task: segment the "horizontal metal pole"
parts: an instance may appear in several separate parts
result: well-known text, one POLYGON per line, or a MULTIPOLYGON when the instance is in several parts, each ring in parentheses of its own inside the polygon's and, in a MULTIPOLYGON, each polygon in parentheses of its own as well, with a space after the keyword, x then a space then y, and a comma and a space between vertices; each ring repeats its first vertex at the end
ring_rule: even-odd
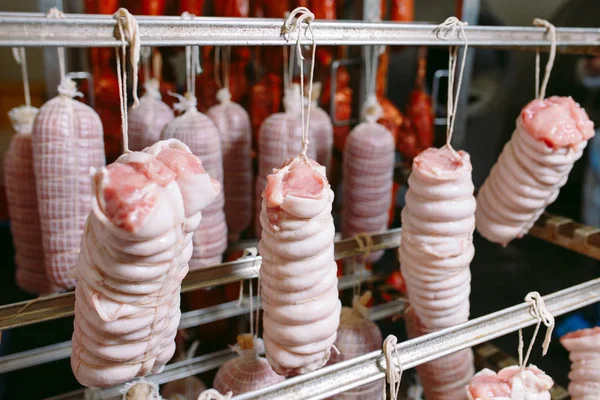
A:
MULTIPOLYGON (((41 297, 33 300, 5 305, 0 307, 0 331, 41 322, 70 316, 74 314, 74 292, 41 297)), ((181 293, 193 291, 202 288, 211 287, 258 277, 261 261, 260 256, 255 259, 233 261, 194 271, 190 271, 182 283, 181 293)), ((374 244, 371 250, 375 251, 397 247, 400 245, 401 229, 396 229, 372 234, 374 244)), ((359 247, 353 238, 335 242, 335 259, 342 259, 360 254, 359 247)))
MULTIPOLYGON (((138 19, 142 45, 151 46, 220 45, 242 46, 257 45, 279 45, 292 44, 293 40, 288 43, 281 35, 282 20, 275 19, 199 17, 188 21, 177 17, 140 17, 138 19)), ((68 14, 65 19, 48 19, 41 13, 0 13, 0 46, 55 46, 78 47, 114 47, 121 44, 114 37, 115 20, 110 15, 90 15, 68 14)), ((444 40, 438 38, 434 31, 437 25, 417 23, 368 23, 357 21, 315 21, 312 25, 317 44, 330 45, 419 45, 442 46, 464 44, 456 38, 444 40)), ((545 29, 533 27, 511 27, 467 26, 465 30, 470 46, 517 47, 546 47, 550 45, 545 29)), ((580 28, 557 28, 557 45, 560 50, 594 51, 589 48, 600 45, 600 29, 580 28)), ((302 38, 304 44, 310 43, 309 38, 302 38)))
MULTIPOLYGON (((530 304, 524 303, 467 322, 463 324, 400 343, 397 347, 401 366, 405 370, 510 333, 534 324, 536 320, 530 310, 530 304)), ((264 399, 323 399, 365 384, 381 379, 385 376, 385 361, 381 351, 376 351, 366 355, 321 369, 308 374, 291 378, 281 383, 234 397, 235 400, 264 399)), ((600 279, 597 279, 545 296, 544 300, 548 310, 555 317, 596 302, 600 300, 600 279)))
MULTIPOLYGON (((234 358, 237 355, 229 349, 225 349, 217 352, 193 358, 193 359, 167 365, 162 373, 154 375, 149 375, 145 379, 160 385, 217 368, 230 359, 234 358)), ((370 319, 375 321, 395 315, 403 311, 405 304, 404 300, 399 299, 390 302, 374 306, 370 310, 370 319)), ((90 400, 105 400, 112 399, 119 395, 125 384, 105 389, 87 389, 88 395, 90 400)))
MULTIPOLYGON (((61 343, 55 344, 0 357, 0 374, 22 369, 67 358, 71 356, 71 341, 66 341, 61 343)), ((180 320, 179 329, 186 329, 220 320, 248 314, 250 310, 248 297, 244 297, 240 305, 237 301, 228 302, 208 307, 183 313, 180 320)), ((365 270, 354 275, 347 275, 343 276, 338 279, 338 288, 341 290, 352 288, 355 284, 374 281, 381 278, 372 275, 370 271, 365 270)), ((253 297, 254 304, 256 304, 256 297, 253 297)), ((377 308, 372 312, 376 312, 377 308)))

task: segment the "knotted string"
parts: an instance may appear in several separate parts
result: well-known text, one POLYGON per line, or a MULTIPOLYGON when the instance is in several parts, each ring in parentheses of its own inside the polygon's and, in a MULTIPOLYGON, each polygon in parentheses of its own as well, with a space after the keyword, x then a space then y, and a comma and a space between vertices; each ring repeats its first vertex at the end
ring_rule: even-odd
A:
MULTIPOLYGON (((256 300, 256 320, 254 315, 254 305, 253 292, 252 279, 248 280, 249 288, 249 305, 250 327, 250 332, 253 336, 258 337, 259 327, 260 305, 260 279, 259 277, 258 287, 258 291, 256 300), (256 322, 256 326, 254 323, 254 319, 256 322)), ((243 255, 238 259, 241 260, 252 258, 253 262, 251 268, 255 270, 258 255, 258 251, 256 247, 244 248, 243 255)), ((241 306, 243 300, 244 290, 244 280, 240 280, 239 295, 237 307, 241 306)))
MULTIPOLYGON (((197 110, 197 100, 195 95, 196 75, 202 72, 200 61, 200 52, 198 46, 185 46, 186 62, 186 91, 184 96, 172 92, 168 92, 168 94, 176 98, 180 101, 172 107, 181 113, 184 113, 190 110, 197 110)), ((181 16, 183 20, 190 20, 196 17, 192 14, 184 11, 181 16)))
POLYGON ((454 128, 460 91, 461 89, 468 48, 468 42, 464 27, 468 24, 455 17, 450 17, 435 29, 436 36, 440 39, 445 40, 456 33, 458 38, 461 39, 461 33, 464 41, 464 50, 456 90, 456 94, 454 95, 455 78, 458 59, 458 46, 450 46, 449 51, 449 65, 447 109, 447 122, 446 145, 453 153, 455 157, 459 157, 451 145, 451 141, 454 128))
MULTIPOLYGON (((371 254, 374 243, 371 235, 365 233, 354 235, 354 239, 358 247, 359 252, 362 256, 364 261, 371 254)), ((356 281, 353 287, 353 296, 360 296, 361 288, 361 280, 358 274, 356 258, 358 256, 353 256, 352 261, 353 273, 356 281)))
POLYGON ((146 94, 156 99, 161 99, 160 88, 160 83, 158 79, 158 75, 156 72, 156 65, 153 69, 154 73, 152 76, 150 69, 150 58, 152 54, 152 48, 148 46, 142 47, 140 52, 141 56, 144 75, 144 87, 146 94))
POLYGON ((377 99, 376 94, 377 70, 379 57, 383 48, 382 46, 364 46, 365 62, 365 100, 362 106, 361 112, 361 116, 364 121, 372 123, 377 121, 383 114, 383 110, 377 99))
POLYGON ((233 394, 230 390, 227 394, 223 395, 221 393, 214 389, 207 389, 200 394, 197 400, 229 400, 232 398, 233 394))
POLYGON ((126 48, 128 42, 130 46, 130 61, 132 65, 133 81, 133 87, 132 89, 134 101, 132 107, 135 108, 139 105, 139 100, 137 95, 138 79, 138 67, 140 56, 140 48, 141 44, 140 40, 138 24, 135 18, 124 8, 120 8, 112 17, 117 20, 115 33, 121 41, 121 60, 119 57, 119 49, 115 48, 116 54, 118 82, 120 98, 122 130, 124 153, 131 153, 128 146, 128 135, 127 84, 126 48))
POLYGON ((31 100, 29 83, 27 65, 26 55, 25 48, 20 47, 18 48, 13 48, 12 51, 15 60, 21 67, 22 76, 24 91, 25 105, 30 108, 31 104, 31 100))
POLYGON ((545 99, 545 94, 551 73, 555 59, 557 42, 556 37, 556 30, 555 26, 546 20, 538 18, 534 18, 533 25, 541 27, 545 27, 550 35, 551 44, 549 58, 545 68, 545 73, 541 88, 540 87, 540 52, 538 48, 536 52, 535 85, 536 97, 539 101, 545 99))
POLYGON ((12 50, 15 60, 21 67, 22 76, 24 91, 25 105, 14 108, 9 111, 8 116, 15 131, 19 133, 31 133, 32 131, 33 123, 38 110, 37 108, 31 106, 31 100, 29 83, 25 48, 22 47, 18 48, 13 48, 12 50))
POLYGON ((523 349, 524 345, 523 340, 523 334, 521 328, 519 331, 519 345, 518 349, 519 359, 519 365, 522 371, 526 367, 534 344, 542 322, 547 328, 546 335, 542 347, 542 355, 546 355, 551 341, 552 334, 555 324, 554 318, 547 309, 543 299, 538 292, 530 292, 525 296, 525 301, 531 304, 530 312, 538 321, 532 338, 524 359, 523 356, 523 349))
MULTIPOLYGON (((66 77, 65 56, 65 51, 64 47, 57 47, 58 58, 60 78, 60 82, 58 88, 58 94, 66 96, 72 98, 77 97, 81 97, 84 95, 81 92, 77 91, 76 83, 72 80, 66 77)), ((50 19, 61 19, 65 18, 64 13, 53 6, 47 13, 46 17, 50 19)))
MULTIPOLYGON (((305 160, 308 160, 307 151, 309 142, 308 138, 310 115, 310 106, 306 111, 306 121, 305 118, 305 113, 304 78, 304 69, 303 62, 305 59, 302 53, 301 38, 301 26, 304 22, 308 25, 304 32, 304 36, 312 41, 312 50, 310 71, 309 80, 308 99, 312 97, 316 49, 316 42, 311 23, 314 21, 315 17, 313 13, 305 7, 298 7, 290 13, 282 28, 282 34, 285 40, 289 42, 292 32, 297 31, 296 51, 300 67, 300 86, 301 94, 300 94, 302 126, 302 150, 301 154, 305 160), (310 38, 306 35, 310 31, 310 38)), ((291 81, 290 76, 287 77, 291 81)))
POLYGON ((122 400, 160 400, 159 392, 159 388, 157 384, 146 380, 143 377, 138 380, 126 383, 121 390, 122 400), (138 391, 140 387, 147 388, 148 393, 143 392, 139 393, 138 391))
MULTIPOLYGON (((398 398, 401 380, 403 372, 397 347, 397 339, 394 335, 390 335, 383 341, 383 349, 386 365, 386 379, 390 386, 390 396, 392 400, 396 400, 398 398), (394 355, 396 362, 395 364, 392 358, 394 355)), ((387 396, 386 389, 386 382, 384 379, 383 386, 383 400, 386 400, 387 396)))
POLYGON ((215 65, 214 69, 215 81, 219 89, 216 95, 217 100, 221 103, 230 101, 231 97, 229 79, 231 56, 231 47, 227 46, 221 52, 221 47, 215 47, 215 65), (223 64, 223 78, 221 81, 220 72, 220 65, 223 64), (222 64, 221 61, 221 53, 222 55, 222 64))

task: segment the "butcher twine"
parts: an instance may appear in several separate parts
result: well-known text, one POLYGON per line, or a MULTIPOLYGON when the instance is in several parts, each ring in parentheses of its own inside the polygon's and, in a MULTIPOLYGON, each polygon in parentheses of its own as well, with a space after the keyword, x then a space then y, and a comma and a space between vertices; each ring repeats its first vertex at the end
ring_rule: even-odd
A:
MULTIPOLYGON (((83 96, 81 92, 77 91, 77 88, 75 82, 68 78, 66 78, 65 65, 65 52, 64 47, 58 47, 57 50, 58 54, 59 70, 61 80, 58 89, 58 93, 62 95, 67 96, 71 98, 83 96)), ((64 13, 53 6, 47 13, 46 17, 50 19, 64 19, 65 17, 64 13)))
POLYGON ((115 34, 121 42, 122 61, 119 57, 119 49, 115 48, 116 53, 118 82, 120 99, 123 145, 125 155, 131 152, 128 145, 127 90, 126 46, 128 42, 131 48, 130 55, 130 60, 132 65, 133 81, 133 89, 132 87, 134 101, 133 108, 139 106, 139 100, 137 95, 138 77, 138 65, 140 57, 140 49, 141 45, 138 24, 135 18, 124 8, 120 8, 112 17, 117 20, 115 34))
POLYGON ((139 378, 141 379, 129 382, 125 385, 121 391, 122 395, 122 400, 160 400, 161 398, 159 395, 159 388, 157 384, 152 382, 147 381, 143 378, 139 378))
POLYGON ((457 152, 452 148, 451 143, 460 92, 468 48, 468 42, 464 28, 468 24, 455 17, 449 17, 446 21, 439 25, 434 31, 439 39, 446 40, 456 32, 458 39, 462 35, 464 42, 464 50, 456 90, 456 94, 454 94, 455 78, 458 59, 458 46, 450 46, 449 51, 449 66, 447 106, 447 120, 446 145, 452 152, 456 158, 460 158, 457 152))
MULTIPOLYGON (((253 259, 252 267, 251 267, 258 276, 256 304, 256 326, 254 323, 254 307, 252 279, 248 280, 249 284, 249 305, 250 327, 250 332, 256 339, 259 333, 260 311, 260 276, 256 267, 256 264, 258 255, 258 251, 256 247, 244 248, 243 255, 237 260, 253 259)), ((240 288, 237 306, 239 308, 243 302, 244 286, 244 279, 240 283, 240 288)))
POLYGON ((150 59, 152 52, 152 48, 148 46, 141 48, 140 53, 142 61, 142 65, 144 74, 144 88, 147 94, 156 99, 161 99, 160 88, 160 84, 158 78, 158 74, 156 70, 156 66, 154 67, 153 72, 154 77, 152 77, 150 70, 150 59))
POLYGON ((21 66, 22 78, 24 91, 25 105, 11 109, 8 114, 10 120, 13 127, 17 133, 31 133, 34 119, 39 110, 36 108, 31 106, 31 100, 29 83, 25 50, 22 46, 18 48, 13 48, 12 51, 15 61, 21 66))
POLYGON ((206 390, 200 394, 197 400, 229 400, 232 398, 233 394, 231 391, 224 395, 221 394, 221 393, 214 389, 210 389, 206 390))
POLYGON ((377 66, 378 60, 384 49, 384 46, 366 46, 364 49, 365 55, 366 97, 361 110, 361 116, 364 121, 373 123, 381 118, 383 114, 383 110, 377 99, 376 94, 377 70, 377 66))
POLYGON ((541 27, 545 27, 550 35, 551 44, 549 58, 545 68, 545 73, 541 88, 540 87, 540 52, 538 48, 536 51, 535 83, 535 95, 537 99, 541 101, 545 98, 545 94, 556 55, 556 33, 555 26, 546 20, 538 18, 534 18, 533 25, 541 27))
POLYGON ((222 63, 223 67, 223 81, 220 76, 221 52, 221 47, 215 47, 214 76, 216 84, 219 89, 216 94, 216 97, 219 103, 227 103, 231 101, 231 95, 229 87, 229 79, 231 55, 231 47, 229 45, 223 49, 222 63))
POLYGON ((523 346, 524 348, 522 329, 519 330, 519 345, 518 349, 519 359, 519 365, 522 371, 526 367, 540 327, 542 323, 547 327, 546 335, 542 347, 542 355, 546 355, 550 344, 553 330, 555 325, 555 321, 553 316, 546 308, 544 300, 538 292, 529 292, 525 298, 525 302, 531 303, 531 307, 530 311, 537 320, 537 324, 526 354, 524 359, 523 356, 523 346))
MULTIPOLYGON (((371 253, 374 245, 372 236, 365 233, 354 235, 354 239, 358 247, 359 252, 362 256, 363 260, 367 259, 371 253)), ((361 288, 361 280, 359 276, 357 276, 357 262, 356 256, 352 258, 353 275, 354 274, 356 281, 353 287, 353 297, 360 296, 361 288)))
MULTIPOLYGON (((397 339, 394 335, 390 335, 383 341, 383 350, 386 366, 386 379, 390 386, 390 396, 391 400, 395 400, 398 398, 401 380, 403 371, 397 347, 397 339), (396 364, 392 359, 393 355, 396 358, 396 364)), ((383 400, 386 400, 387 396, 386 389, 386 382, 384 379, 383 388, 383 400)))

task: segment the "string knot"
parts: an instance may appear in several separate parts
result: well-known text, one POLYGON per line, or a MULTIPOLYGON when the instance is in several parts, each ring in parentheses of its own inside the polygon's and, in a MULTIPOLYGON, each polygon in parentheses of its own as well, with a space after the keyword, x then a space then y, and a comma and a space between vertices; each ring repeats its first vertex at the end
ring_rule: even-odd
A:
POLYGON ((290 40, 290 35, 300 27, 303 22, 305 22, 309 25, 315 20, 315 16, 308 8, 304 7, 297 7, 288 15, 286 20, 283 25, 281 30, 281 34, 287 42, 290 40))
POLYGON ((457 33, 459 40, 461 32, 463 35, 463 39, 466 40, 466 36, 464 32, 464 27, 469 24, 460 20, 457 17, 453 16, 448 18, 442 23, 436 27, 434 31, 438 39, 446 40, 455 33, 457 33))
POLYGON ((60 10, 56 7, 52 7, 47 13, 46 16, 47 18, 56 19, 60 19, 65 18, 65 14, 60 10))
POLYGON ((232 398, 233 394, 230 390, 227 394, 223 395, 221 393, 214 389, 209 389, 204 391, 199 395, 199 396, 197 400, 229 400, 232 398))
POLYGON ((157 384, 152 382, 147 381, 143 378, 139 378, 141 379, 135 381, 129 382, 125 385, 121 391, 122 395, 122 400, 160 400, 159 392, 159 388, 157 384))
POLYGON ((257 337, 253 337, 252 344, 253 342, 252 348, 243 348, 239 343, 234 345, 230 346, 231 350, 237 353, 241 357, 248 359, 255 359, 261 354, 265 352, 264 342, 263 339, 257 337))
POLYGON ((8 114, 9 118, 14 129, 18 133, 31 133, 34 120, 39 110, 35 107, 29 106, 24 105, 24 106, 17 107, 10 110, 8 114))
POLYGON ((183 96, 177 93, 172 92, 168 92, 168 94, 178 99, 178 103, 173 104, 173 108, 180 113, 184 113, 190 110, 195 110, 197 107, 197 99, 193 93, 187 92, 183 96))
POLYGON ((536 63, 535 88, 536 92, 535 94, 538 100, 543 100, 544 98, 556 55, 556 27, 548 21, 540 18, 536 18, 532 21, 534 25, 540 27, 545 27, 550 35, 551 44, 550 49, 550 53, 547 64, 546 63, 544 78, 541 87, 539 82, 540 76, 540 53, 538 49, 536 52, 536 63))
POLYGON ((222 87, 224 88, 219 89, 216 94, 216 98, 219 102, 220 103, 229 103, 231 100, 231 93, 227 87, 222 87))
POLYGON ((75 82, 71 79, 63 77, 58 87, 58 93, 63 96, 70 98, 79 97, 83 97, 83 94, 77 90, 77 86, 75 82))
POLYGON ((542 354, 546 355, 551 341, 552 335, 553 330, 555 325, 555 320, 553 316, 547 309, 544 301, 541 295, 537 292, 531 292, 525 297, 525 301, 531 303, 531 307, 530 311, 533 315, 538 321, 538 323, 543 323, 547 328, 546 335, 542 346, 543 350, 542 354))
POLYGON ((149 79, 144 83, 144 87, 146 94, 155 99, 160 100, 162 96, 161 97, 160 88, 160 82, 155 78, 151 78, 153 79, 149 79))
POLYGON ((361 115, 363 120, 370 123, 375 122, 379 120, 383 114, 383 110, 377 99, 376 94, 369 94, 366 98, 361 110, 361 115))
POLYGON ((352 307, 354 311, 365 319, 369 319, 370 311, 367 305, 372 297, 371 291, 366 291, 362 296, 354 295, 352 303, 352 307))
MULTIPOLYGON (((397 399, 399 392, 400 385, 402 374, 402 367, 400 361, 400 357, 397 348, 397 339, 394 335, 390 335, 383 341, 383 350, 386 366, 386 379, 390 387, 390 396, 392 400, 397 399), (395 357, 396 363, 392 360, 393 356, 395 357)), ((383 400, 386 400, 385 382, 384 381, 383 400)))
MULTIPOLYGON (((117 21, 114 34, 117 39, 121 40, 123 52, 125 52, 126 45, 128 42, 131 48, 130 55, 130 59, 133 70, 133 96, 134 100, 133 109, 139 105, 139 100, 137 95, 138 77, 138 66, 140 58, 141 45, 138 22, 128 10, 124 8, 121 8, 113 14, 113 18, 117 21)), ((123 68, 126 68, 124 64, 123 68)))

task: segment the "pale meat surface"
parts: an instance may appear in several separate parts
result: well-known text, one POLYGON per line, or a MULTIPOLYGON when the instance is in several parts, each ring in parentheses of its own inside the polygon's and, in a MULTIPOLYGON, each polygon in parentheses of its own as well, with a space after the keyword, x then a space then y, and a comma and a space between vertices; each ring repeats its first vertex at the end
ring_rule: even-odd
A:
POLYGON ((478 206, 476 217, 477 230, 488 240, 504 245, 526 234, 548 205, 555 201, 561 188, 566 182, 574 163, 581 157, 589 139, 594 135, 593 124, 583 109, 569 97, 552 97, 541 101, 535 100, 526 106, 517 120, 516 129, 480 190, 477 198, 478 206))
POLYGON ((82 385, 92 387, 108 387, 127 381, 135 377, 159 372, 171 358, 175 350, 174 340, 180 319, 180 283, 187 273, 192 250, 192 236, 202 217, 201 211, 217 197, 221 189, 220 184, 207 174, 198 158, 194 156, 186 146, 176 139, 157 143, 141 152, 135 152, 123 155, 114 163, 95 172, 92 178, 94 193, 92 210, 87 221, 81 252, 75 271, 78 281, 76 291, 75 316, 71 365, 76 378, 82 385))
POLYGON ((86 219, 92 207, 92 195, 89 179, 90 168, 99 168, 105 165, 105 153, 102 124, 97 113, 90 107, 65 95, 60 95, 43 104, 34 122, 32 134, 32 148, 36 186, 47 277, 52 284, 63 289, 73 288, 76 282, 72 275, 72 269, 77 261, 86 219))
POLYGON ((518 366, 507 367, 501 370, 497 373, 488 369, 484 369, 475 375, 471 380, 466 388, 469 400, 550 400, 551 396, 549 391, 553 386, 554 383, 552 379, 537 367, 531 365, 523 369, 518 366))
POLYGON ((569 382, 568 390, 573 400, 590 400, 600 398, 600 326, 595 328, 585 329, 569 333, 560 339, 561 344, 570 352, 569 356, 571 363, 571 370, 569 374, 570 384, 569 382))
MULTIPOLYGON (((350 133, 345 143, 343 161, 343 185, 342 236, 347 239, 363 233, 377 233, 387 229, 389 217, 389 209, 391 202, 395 157, 394 140, 391 132, 382 125, 372 122, 365 122, 355 127, 350 133)), ((382 256, 383 252, 379 251, 369 255, 366 262, 375 262, 382 256)))
POLYGON ((247 112, 238 104, 226 101, 210 108, 207 114, 219 129, 222 147, 224 179, 225 213, 229 236, 232 241, 239 239, 240 234, 252 223, 253 210, 252 206, 253 196, 253 180, 254 176, 252 166, 252 135, 250 119, 247 112))
POLYGON ((154 83, 152 79, 146 85, 146 93, 141 97, 138 107, 130 109, 128 115, 128 122, 129 146, 132 151, 140 151, 160 140, 161 133, 164 127, 175 118, 174 114, 170 107, 161 100, 161 96, 158 90, 158 82, 154 83))
MULTIPOLYGON (((161 135, 162 139, 174 138, 186 144, 197 157, 201 160, 204 167, 211 177, 223 184, 223 159, 221 141, 218 129, 210 118, 195 109, 190 109, 182 115, 177 117, 165 127, 161 135)), ((224 193, 222 190, 218 197, 203 212, 203 217, 199 227, 195 231, 193 239, 193 254, 190 263, 190 270, 200 269, 221 263, 227 244, 227 227, 225 215, 225 202, 224 193)))
POLYGON ((331 209, 334 196, 326 178, 324 168, 311 160, 298 156, 268 176, 268 184, 264 191, 260 221, 263 229, 259 249, 263 262, 260 272, 264 314, 264 341, 267 359, 275 371, 280 375, 301 374, 318 369, 327 363, 335 340, 340 317, 341 304, 338 298, 337 279, 337 266, 335 262, 333 241, 335 232, 331 209))

